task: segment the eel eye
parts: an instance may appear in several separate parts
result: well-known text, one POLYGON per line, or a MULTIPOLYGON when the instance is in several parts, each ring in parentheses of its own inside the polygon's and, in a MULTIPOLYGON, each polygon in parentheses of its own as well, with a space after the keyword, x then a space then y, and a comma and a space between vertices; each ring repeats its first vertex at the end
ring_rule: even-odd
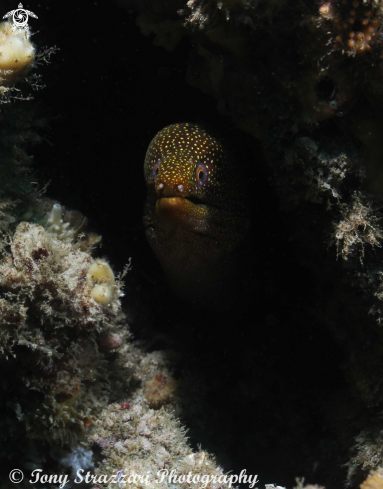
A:
POLYGON ((197 165, 196 172, 196 178, 198 183, 202 186, 207 180, 208 174, 206 166, 202 163, 200 163, 197 165))
POLYGON ((156 180, 158 175, 159 169, 161 163, 161 159, 157 160, 157 161, 153 167, 153 178, 155 182, 156 180))

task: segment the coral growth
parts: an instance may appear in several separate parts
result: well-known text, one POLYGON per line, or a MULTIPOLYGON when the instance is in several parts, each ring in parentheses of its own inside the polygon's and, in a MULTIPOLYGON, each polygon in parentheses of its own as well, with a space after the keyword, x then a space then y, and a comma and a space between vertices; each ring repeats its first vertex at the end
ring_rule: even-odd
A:
MULTIPOLYGON (((234 19, 236 22, 246 24, 252 26, 253 24, 250 16, 248 12, 250 10, 254 10, 259 2, 255 2, 250 0, 227 0, 216 2, 209 0, 188 0, 186 9, 180 10, 180 14, 186 16, 185 22, 194 26, 198 26, 201 30, 207 27, 211 27, 223 20, 229 21, 234 19)), ((272 4, 278 3, 274 1, 275 2, 270 2, 269 9, 272 4)))
POLYGON ((342 204, 340 207, 343 219, 338 222, 334 223, 336 244, 337 248, 337 253, 347 260, 350 254, 354 254, 359 251, 360 258, 363 259, 366 244, 372 247, 376 246, 381 247, 381 243, 383 239, 383 231, 379 223, 380 219, 374 213, 370 206, 363 204, 364 196, 359 193, 355 193, 351 199, 349 204, 342 204))
POLYGON ((80 246, 81 251, 90 252, 100 243, 102 237, 92 232, 87 229, 88 219, 78 211, 67 208, 58 203, 46 198, 38 197, 28 208, 27 212, 22 215, 23 220, 31 220, 35 223, 40 224, 50 234, 62 241, 69 242, 76 241, 80 246))
POLYGON ((12 24, 8 22, 1 22, 0 27, 0 83, 3 87, 7 87, 17 81, 20 77, 24 76, 31 67, 35 57, 35 50, 30 41, 30 34, 28 30, 18 28, 14 28, 12 24))
POLYGON ((373 473, 360 485, 360 489, 382 489, 383 485, 383 470, 379 469, 373 473))
POLYGON ((48 63, 52 54, 58 49, 55 47, 47 48, 38 53, 35 47, 30 40, 30 31, 20 28, 14 27, 10 22, 0 22, 0 104, 8 102, 15 99, 26 100, 31 100, 31 96, 24 97, 15 85, 21 82, 26 82, 33 89, 41 88, 40 76, 35 73, 33 69, 38 64, 44 61, 48 63))
MULTIPOLYGON (((94 444, 101 448, 102 460, 94 474, 99 477, 119 472, 127 478, 121 482, 121 487, 141 487, 145 484, 162 488, 172 487, 175 482, 167 476, 172 473, 182 481, 181 486, 187 488, 195 487, 195 483, 186 481, 188 474, 206 483, 210 489, 216 489, 228 487, 222 471, 216 464, 213 458, 203 451, 193 452, 187 443, 184 430, 173 416, 163 408, 156 410, 150 409, 144 400, 138 398, 131 404, 113 404, 103 411, 95 423, 91 439, 94 444), (146 482, 141 482, 140 477, 144 477, 146 482), (135 475, 139 478, 128 480, 135 475)), ((99 487, 111 487, 100 479, 99 487)))
MULTIPOLYGON (((369 473, 374 470, 378 469, 381 465, 383 461, 383 449, 382 447, 383 437, 382 431, 376 430, 374 434, 371 429, 369 433, 365 431, 360 434, 356 439, 356 443, 352 450, 356 452, 353 457, 348 464, 348 476, 349 480, 353 480, 360 470, 361 471, 369 473)), ((361 485, 361 489, 365 489, 376 486, 372 481, 383 477, 382 471, 376 472, 361 485)), ((383 487, 383 478, 380 483, 376 487, 383 487)))
POLYGON ((319 8, 319 15, 331 25, 333 49, 343 51, 349 54, 359 54, 369 52, 374 43, 379 42, 379 32, 383 14, 382 5, 378 2, 370 0, 368 1, 357 0, 337 2, 331 0, 321 4, 319 8))
POLYGON ((94 300, 94 290, 103 280, 103 276, 93 278, 92 285, 86 279, 89 271, 103 262, 95 262, 88 253, 80 251, 78 245, 60 241, 38 225, 23 222, 18 225, 9 248, 0 263, 0 339, 2 368, 8 370, 18 361, 18 376, 13 378, 13 391, 31 389, 31 396, 25 404, 21 401, 17 410, 17 418, 24 421, 31 436, 38 438, 48 436, 42 428, 49 430, 49 438, 63 440, 75 436, 70 430, 76 425, 82 425, 91 415, 98 403, 91 405, 84 403, 85 394, 101 398, 104 387, 102 381, 103 363, 95 342, 96 334, 111 327, 119 312, 119 285, 113 282, 113 297, 107 302, 94 300), (30 372, 31 363, 38 365, 30 372), (21 356, 23 362, 16 360, 21 356))
POLYGON ((145 386, 145 392, 144 394, 145 398, 149 403, 149 407, 156 409, 165 404, 174 402, 174 398, 178 383, 175 379, 167 375, 160 374, 156 374, 153 379, 148 381, 145 386))
POLYGON ((73 240, 78 232, 78 229, 70 225, 70 222, 64 221, 62 213, 62 206, 56 202, 52 207, 49 213, 46 213, 45 218, 45 223, 41 222, 42 225, 44 226, 48 233, 52 234, 60 240, 63 241, 69 241, 73 240))

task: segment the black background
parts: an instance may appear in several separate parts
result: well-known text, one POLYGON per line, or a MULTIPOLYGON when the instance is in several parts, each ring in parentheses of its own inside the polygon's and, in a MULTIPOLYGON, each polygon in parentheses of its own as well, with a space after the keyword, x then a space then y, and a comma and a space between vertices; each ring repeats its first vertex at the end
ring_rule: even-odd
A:
POLYGON ((37 167, 43 179, 50 182, 47 194, 68 206, 80 210, 90 219, 90 227, 103 235, 103 252, 110 256, 117 268, 121 268, 130 256, 137 261, 136 251, 142 249, 141 215, 145 194, 143 163, 147 146, 154 135, 165 126, 174 122, 199 121, 222 125, 214 100, 188 85, 184 82, 190 42, 186 39, 172 55, 162 48, 154 46, 151 38, 141 35, 135 24, 135 15, 117 7, 113 2, 87 2, 75 4, 46 2, 29 6, 40 18, 29 21, 33 29, 40 31, 32 38, 38 47, 56 45, 60 50, 53 56, 51 66, 40 68, 46 88, 34 95, 57 121, 51 121, 51 133, 48 138, 52 146, 46 144, 35 152, 37 167))

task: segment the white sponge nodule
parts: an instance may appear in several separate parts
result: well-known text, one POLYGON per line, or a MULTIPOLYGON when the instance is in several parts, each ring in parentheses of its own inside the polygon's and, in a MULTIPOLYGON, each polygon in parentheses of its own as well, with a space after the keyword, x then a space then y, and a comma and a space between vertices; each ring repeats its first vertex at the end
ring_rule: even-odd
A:
POLYGON ((93 298, 96 302, 105 306, 109 305, 115 298, 115 296, 113 288, 108 284, 96 284, 92 289, 92 296, 93 298))

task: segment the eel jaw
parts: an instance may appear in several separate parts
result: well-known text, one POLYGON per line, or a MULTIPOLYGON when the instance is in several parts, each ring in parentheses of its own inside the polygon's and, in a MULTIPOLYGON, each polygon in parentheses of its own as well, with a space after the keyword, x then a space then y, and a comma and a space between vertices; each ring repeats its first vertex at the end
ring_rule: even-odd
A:
POLYGON ((167 219, 174 220, 182 219, 183 214, 187 211, 187 207, 184 203, 185 199, 180 197, 162 197, 157 199, 156 204, 156 211, 159 216, 167 219))
POLYGON ((163 197, 156 200, 156 212, 159 218, 160 224, 161 222, 165 225, 177 225, 189 231, 200 234, 206 234, 206 227, 209 220, 209 206, 202 203, 196 203, 187 198, 179 197, 163 197))

